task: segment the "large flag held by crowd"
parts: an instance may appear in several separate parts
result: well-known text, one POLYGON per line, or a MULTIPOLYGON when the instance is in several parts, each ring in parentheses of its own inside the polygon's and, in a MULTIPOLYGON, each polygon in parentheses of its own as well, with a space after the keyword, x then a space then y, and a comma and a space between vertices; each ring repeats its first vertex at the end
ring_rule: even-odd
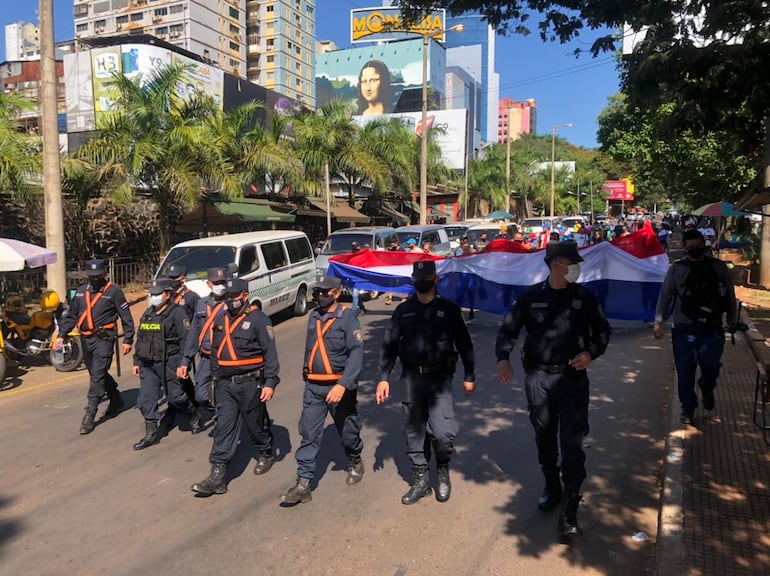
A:
MULTIPOLYGON (((500 239, 491 243, 484 252, 451 258, 433 257, 418 253, 367 250, 331 258, 328 273, 342 279, 344 286, 365 290, 408 294, 412 292, 411 276, 413 261, 429 259, 436 260, 440 294, 462 306, 503 315, 524 289, 546 279, 549 271, 544 261, 545 250, 526 250, 514 242, 500 239)), ((581 275, 578 281, 594 292, 608 317, 626 320, 653 321, 659 291, 669 265, 669 260, 648 223, 642 230, 609 242, 603 242, 581 249, 581 275)))

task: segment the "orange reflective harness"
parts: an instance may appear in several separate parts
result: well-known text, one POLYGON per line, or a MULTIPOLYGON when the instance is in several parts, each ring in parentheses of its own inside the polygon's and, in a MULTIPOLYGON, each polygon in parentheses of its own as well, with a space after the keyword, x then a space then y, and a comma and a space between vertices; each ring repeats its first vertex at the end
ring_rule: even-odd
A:
POLYGON ((191 291, 190 289, 183 285, 182 285, 177 293, 173 296, 173 300, 176 305, 181 305, 185 304, 184 296, 191 291))
POLYGON ((213 338, 213 323, 216 316, 225 304, 224 300, 212 308, 209 303, 206 304, 207 316, 198 338, 199 349, 202 355, 209 357, 212 351, 204 348, 203 343, 207 333, 209 337, 209 343, 211 343, 213 338))
MULTIPOLYGON (((316 341, 311 350, 307 367, 308 371, 306 377, 308 381, 321 384, 335 384, 342 378, 342 374, 337 374, 333 372, 324 341, 324 337, 338 317, 336 315, 326 321, 323 325, 320 318, 316 320, 316 341), (324 367, 325 373, 315 373, 311 372, 313 367, 316 354, 319 353, 324 367)), ((343 306, 342 313, 348 308, 343 306)))
POLYGON ((92 314, 92 310, 105 292, 113 285, 110 281, 103 288, 92 301, 90 291, 91 290, 85 289, 85 302, 86 308, 78 319, 77 326, 80 334, 87 337, 95 334, 98 329, 107 330, 114 328, 118 325, 116 321, 104 325, 99 328, 95 328, 92 314), (89 328, 84 327, 83 323, 87 321, 89 328))
POLYGON ((232 334, 251 311, 257 309, 250 305, 247 311, 243 313, 232 323, 229 313, 224 315, 225 322, 224 327, 224 338, 217 350, 217 361, 220 366, 225 367, 252 366, 256 367, 260 365, 264 362, 264 358, 261 356, 245 359, 239 359, 232 341, 232 334), (223 353, 226 350, 229 359, 223 358, 223 353))

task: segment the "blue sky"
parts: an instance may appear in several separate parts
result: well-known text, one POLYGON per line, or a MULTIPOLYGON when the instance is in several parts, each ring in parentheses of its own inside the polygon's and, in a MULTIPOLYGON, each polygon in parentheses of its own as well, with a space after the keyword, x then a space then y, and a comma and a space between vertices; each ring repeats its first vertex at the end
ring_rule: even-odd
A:
MULTIPOLYGON (((535 33, 527 37, 497 37, 496 56, 496 67, 500 77, 500 98, 507 97, 516 100, 535 99, 538 107, 537 133, 550 135, 552 125, 572 123, 574 128, 561 128, 558 135, 574 144, 591 148, 596 146, 597 116, 607 104, 607 98, 618 91, 619 82, 614 56, 602 55, 595 59, 586 54, 577 59, 572 54, 575 48, 589 49, 593 36, 587 36, 571 44, 543 43, 535 33)), ((324 0, 316 3, 318 39, 331 39, 341 48, 350 46, 349 13, 351 9, 381 5, 381 1, 324 0)), ((0 21, 2 25, 22 20, 36 22, 38 1, 28 0, 5 2, 0 21)), ((73 0, 54 0, 55 34, 57 40, 69 39, 74 36, 72 12, 73 0)), ((5 60, 5 41, 0 44, 0 62, 5 60)))

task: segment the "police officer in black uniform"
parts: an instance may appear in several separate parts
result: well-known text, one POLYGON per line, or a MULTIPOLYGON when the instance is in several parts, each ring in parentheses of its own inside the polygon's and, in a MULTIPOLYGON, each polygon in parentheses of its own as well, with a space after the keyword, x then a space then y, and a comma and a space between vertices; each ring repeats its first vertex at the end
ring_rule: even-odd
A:
MULTIPOLYGON (((88 402, 80 429, 80 434, 89 434, 95 427, 95 417, 99 402, 107 395, 109 403, 105 416, 111 417, 118 414, 123 405, 123 401, 118 389, 117 383, 108 371, 112 362, 116 339, 118 335, 117 320, 120 316, 123 332, 123 343, 120 349, 123 355, 129 354, 132 348, 134 332, 134 325, 127 301, 121 289, 109 280, 105 271, 104 261, 100 259, 86 261, 86 270, 89 282, 79 287, 67 313, 62 319, 59 334, 67 334, 76 327, 79 331, 84 355, 84 360, 90 376, 90 384, 88 394, 88 402)), ((60 337, 54 345, 58 349, 63 345, 63 341, 60 337)))
POLYGON ((201 495, 224 494, 228 490, 225 476, 238 444, 242 418, 245 423, 252 439, 259 452, 254 470, 255 475, 266 474, 274 463, 272 448, 273 436, 266 404, 272 397, 279 382, 279 363, 272 326, 268 317, 255 305, 249 303, 247 280, 235 278, 226 283, 226 305, 215 317, 212 338, 211 371, 215 381, 215 398, 217 418, 213 431, 214 440, 210 456, 211 472, 205 480, 192 485, 192 491, 201 495))
POLYGON ((586 370, 591 361, 603 354, 608 345, 611 329, 600 305, 588 289, 575 283, 580 275, 579 262, 583 261, 573 240, 548 243, 545 260, 550 270, 547 280, 525 290, 506 315, 499 330, 496 343, 497 377, 503 383, 512 381, 513 369, 508 358, 523 327, 527 333, 522 351, 529 416, 534 428, 539 460, 545 479, 545 488, 537 507, 545 511, 556 507, 566 493, 557 529, 560 536, 566 537, 578 534, 577 512, 580 500, 580 487, 586 476, 583 440, 589 430, 588 419, 589 383, 586 370), (558 462, 560 444, 562 460, 560 481, 558 462))
POLYGON ((183 305, 189 321, 193 319, 192 318, 195 313, 200 297, 197 293, 189 289, 185 284, 187 271, 187 267, 173 263, 168 269, 166 274, 171 286, 174 303, 178 305, 183 305))
POLYGON ((431 494, 428 472, 431 443, 434 450, 437 466, 437 501, 444 502, 449 499, 451 491, 449 469, 457 428, 454 413, 452 385, 458 351, 464 367, 463 389, 467 397, 475 390, 475 365, 472 342, 459 307, 454 303, 439 296, 436 287, 438 281, 434 260, 414 262, 412 279, 416 293, 400 304, 395 310, 385 334, 380 355, 380 381, 377 386, 376 399, 378 404, 382 403, 390 394, 389 376, 398 357, 403 367, 401 379, 403 424, 407 443, 407 453, 412 465, 413 479, 410 489, 402 498, 402 504, 410 505, 431 494))
POLYGON ((212 268, 207 271, 207 283, 211 291, 209 295, 199 300, 192 321, 185 348, 183 360, 177 371, 177 377, 183 380, 189 377, 189 367, 193 364, 195 357, 199 354, 200 358, 195 375, 195 402, 197 406, 190 423, 192 434, 198 434, 204 430, 213 417, 213 408, 209 392, 211 381, 211 369, 210 365, 211 347, 211 335, 215 316, 224 305, 225 301, 225 286, 228 274, 225 268, 212 268))
POLYGON ((167 279, 161 278, 153 281, 150 287, 150 305, 140 319, 134 355, 134 375, 140 377, 140 388, 137 405, 145 421, 145 436, 134 445, 134 450, 141 450, 159 442, 161 437, 161 431, 159 425, 160 415, 158 404, 161 394, 161 390, 165 388, 168 401, 168 408, 184 413, 192 413, 192 403, 181 387, 176 377, 176 371, 182 359, 182 349, 187 338, 189 325, 184 308, 174 303, 172 296, 172 289, 167 279))
POLYGON ((341 283, 339 278, 324 275, 318 278, 312 297, 318 306, 309 317, 303 368, 303 377, 305 384, 302 412, 299 423, 299 431, 303 439, 296 454, 298 467, 296 483, 282 497, 282 503, 288 506, 312 500, 310 483, 315 473, 317 455, 321 444, 326 416, 330 412, 348 458, 346 483, 351 486, 361 481, 364 473, 364 467, 361 457, 363 443, 360 436, 361 424, 357 411, 357 386, 363 360, 363 334, 354 310, 340 305, 341 283))

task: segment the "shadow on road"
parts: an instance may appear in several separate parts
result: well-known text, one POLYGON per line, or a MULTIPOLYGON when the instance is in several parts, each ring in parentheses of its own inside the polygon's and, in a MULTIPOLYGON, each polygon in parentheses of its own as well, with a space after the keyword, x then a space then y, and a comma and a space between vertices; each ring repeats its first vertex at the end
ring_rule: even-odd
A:
MULTIPOLYGON (((21 533, 23 524, 20 520, 12 519, 0 519, 0 559, 3 554, 3 546, 7 544, 21 533)), ((7 497, 0 496, 0 510, 7 507, 11 504, 12 500, 7 497)))

